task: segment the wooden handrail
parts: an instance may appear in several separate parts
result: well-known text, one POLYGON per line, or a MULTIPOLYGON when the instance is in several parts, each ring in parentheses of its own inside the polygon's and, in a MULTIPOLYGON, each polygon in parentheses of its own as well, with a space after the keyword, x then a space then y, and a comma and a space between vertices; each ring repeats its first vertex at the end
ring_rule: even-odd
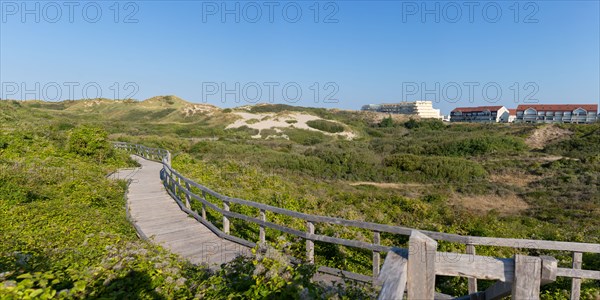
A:
MULTIPOLYGON (((162 178, 166 189, 184 211, 198 220, 220 237, 248 246, 255 246, 255 243, 230 235, 229 230, 229 224, 230 218, 234 218, 258 225, 260 229, 259 242, 265 242, 265 228, 270 228, 302 238, 306 240, 307 261, 314 262, 314 241, 329 243, 369 250, 373 252, 373 280, 379 275, 379 253, 392 251, 392 247, 380 245, 380 233, 389 233, 410 236, 416 229, 405 227, 350 220, 340 218, 307 214, 269 205, 223 195, 182 175, 171 166, 171 155, 169 151, 163 149, 146 147, 142 145, 122 143, 115 143, 115 147, 127 150, 145 158, 163 163, 162 178), (331 224, 370 230, 374 234, 372 243, 333 237, 315 233, 314 226, 319 223, 331 224), (274 223, 266 220, 266 211, 303 220, 307 225, 306 230, 299 230, 274 223), (259 210, 260 215, 256 217, 238 213, 229 209, 232 203, 252 207, 259 210), (206 211, 207 207, 223 216, 223 230, 216 227, 206 218, 206 211), (190 208, 190 200, 198 201, 203 206, 201 215, 190 208), (207 200, 205 195, 211 195, 222 202, 223 208, 207 200), (194 193, 191 188, 196 188, 200 191, 201 195, 194 193), (184 199, 180 198, 179 193, 183 193, 184 199)), ((439 240, 467 245, 468 254, 445 253, 453 257, 459 257, 462 262, 464 258, 475 259, 480 256, 475 255, 475 246, 493 246, 515 248, 560 251, 569 251, 575 253, 600 253, 600 244, 523 239, 464 236, 453 234, 418 230, 423 234, 434 240, 439 240)), ((573 268, 557 268, 556 276, 575 278, 573 288, 578 289, 580 279, 600 280, 600 271, 592 270, 581 270, 579 264, 574 264, 573 268)), ((364 280, 365 275, 323 267, 318 270, 328 273, 340 273, 349 274, 355 278, 364 280)), ((456 276, 461 274, 444 273, 447 267, 454 265, 446 261, 439 265, 440 271, 445 275, 456 276)), ((476 280, 471 280, 468 288, 471 293, 476 292, 477 285, 476 280)), ((575 290, 572 299, 578 299, 579 293, 575 290)), ((437 255, 446 255, 439 251, 437 255)), ((469 278, 478 278, 475 274, 469 278)))

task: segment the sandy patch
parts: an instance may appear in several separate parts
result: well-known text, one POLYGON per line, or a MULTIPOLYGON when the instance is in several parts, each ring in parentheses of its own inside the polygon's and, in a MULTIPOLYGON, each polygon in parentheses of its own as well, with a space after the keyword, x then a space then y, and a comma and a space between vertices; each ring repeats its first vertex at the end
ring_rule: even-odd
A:
POLYGON ((190 104, 182 108, 182 111, 185 117, 193 116, 193 115, 197 114, 201 114, 212 115, 215 111, 220 110, 216 107, 211 105, 201 104, 190 104))
MULTIPOLYGON (((259 134, 251 137, 256 138, 261 138, 260 132, 264 129, 273 129, 280 133, 282 128, 294 128, 320 132, 326 135, 333 136, 344 136, 347 140, 352 140, 356 135, 350 131, 346 131, 338 133, 331 133, 312 128, 307 125, 307 122, 313 120, 321 120, 322 118, 312 115, 294 112, 295 113, 262 113, 258 114, 246 112, 233 112, 240 118, 233 123, 228 125, 225 129, 238 128, 245 126, 249 128, 259 130, 259 134)), ((327 120, 327 121, 340 123, 332 120, 327 120)), ((274 138, 271 134, 269 137, 274 138)))
POLYGON ((525 143, 533 149, 543 149, 547 144, 563 140, 569 137, 572 133, 571 131, 564 129, 558 127, 553 125, 545 125, 535 130, 526 140, 525 143))

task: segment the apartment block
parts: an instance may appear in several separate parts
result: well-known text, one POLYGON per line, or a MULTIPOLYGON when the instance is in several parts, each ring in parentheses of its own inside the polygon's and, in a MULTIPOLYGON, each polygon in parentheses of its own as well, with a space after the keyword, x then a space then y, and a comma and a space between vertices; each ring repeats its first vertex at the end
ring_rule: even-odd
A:
POLYGON ((494 123, 503 121, 508 122, 509 118, 509 111, 506 107, 502 106, 478 106, 476 107, 460 107, 456 108, 451 112, 450 119, 451 122, 466 122, 489 123, 494 123))
POLYGON ((534 105, 527 104, 517 106, 517 113, 515 122, 528 123, 595 123, 598 119, 598 104, 538 104, 534 105))
POLYGON ((362 108, 363 111, 371 111, 383 113, 396 114, 412 115, 417 116, 421 118, 429 118, 442 119, 443 117, 438 109, 433 108, 433 104, 432 101, 417 101, 413 102, 405 102, 386 104, 374 104, 364 105, 362 108))

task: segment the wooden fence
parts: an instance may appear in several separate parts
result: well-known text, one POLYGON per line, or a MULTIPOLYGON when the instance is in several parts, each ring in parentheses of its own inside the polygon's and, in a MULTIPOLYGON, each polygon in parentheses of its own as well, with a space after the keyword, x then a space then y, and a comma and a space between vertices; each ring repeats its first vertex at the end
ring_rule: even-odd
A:
POLYGON ((526 299, 537 299, 539 295, 539 286, 553 281, 557 277, 572 277, 571 299, 580 299, 581 279, 600 280, 600 270, 582 270, 582 253, 600 253, 600 244, 537 240, 465 236, 423 230, 417 231, 412 228, 349 220, 339 218, 306 214, 242 199, 222 195, 185 177, 171 167, 171 154, 168 150, 118 142, 114 146, 148 159, 162 162, 163 166, 161 177, 167 190, 184 211, 206 226, 220 237, 253 248, 257 243, 230 234, 230 219, 234 218, 258 225, 260 229, 258 242, 265 242, 266 238, 265 228, 269 228, 301 238, 306 241, 306 261, 314 264, 314 242, 317 241, 372 251, 372 276, 321 266, 318 271, 355 280, 377 284, 383 284, 382 299, 396 298, 404 289, 402 282, 406 283, 409 299, 430 299, 436 275, 467 277, 469 294, 466 299, 496 299, 501 296, 513 294, 513 299, 524 299, 521 295, 528 295, 526 299), (476 246, 487 246, 558 251, 567 251, 572 253, 572 267, 568 268, 558 267, 555 259, 547 256, 533 257, 517 255, 509 259, 495 258, 476 255, 476 246), (372 243, 335 237, 315 233, 315 227, 317 223, 338 225, 372 231, 372 243), (266 219, 266 211, 303 220, 305 224, 304 231, 270 222, 266 219), (401 249, 380 244, 381 233, 386 233, 410 236, 409 249, 401 249), (436 252, 437 240, 465 244, 467 254, 436 252), (230 211, 231 203, 256 208, 259 212, 256 217, 230 211), (222 214, 222 229, 216 226, 208 220, 206 212, 208 208, 222 214), (477 279, 494 280, 499 281, 486 291, 478 292, 477 279), (191 201, 198 201, 201 205, 200 212, 192 210, 191 201), (219 200, 221 205, 219 206, 207 200, 207 194, 219 200), (382 270, 381 268, 381 253, 388 253, 382 270), (420 243, 425 252, 416 251, 413 243, 420 243), (418 253, 419 259, 408 260, 408 254, 418 253), (416 269, 428 271, 426 275, 413 273, 416 269), (383 294, 392 290, 396 294, 383 294), (397 277, 404 274, 404 279, 397 277), (200 191, 196 194, 193 189, 200 191))

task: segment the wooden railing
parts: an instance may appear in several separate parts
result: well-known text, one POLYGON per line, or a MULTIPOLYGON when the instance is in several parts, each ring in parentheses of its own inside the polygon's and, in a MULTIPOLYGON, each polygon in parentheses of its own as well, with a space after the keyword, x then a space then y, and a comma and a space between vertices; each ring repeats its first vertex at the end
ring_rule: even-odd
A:
MULTIPOLYGON (((395 277, 390 274, 380 274, 380 253, 387 253, 383 272, 386 272, 386 265, 392 265, 393 260, 398 261, 398 253, 410 253, 411 249, 401 249, 380 244, 381 233, 387 233, 408 236, 414 239, 416 230, 412 228, 349 220, 339 218, 306 214, 260 203, 222 195, 185 177, 171 167, 171 153, 166 150, 125 143, 114 143, 115 147, 124 149, 145 158, 161 162, 163 166, 161 177, 168 192, 185 212, 206 226, 220 237, 253 248, 257 243, 230 234, 230 219, 234 218, 258 225, 259 229, 258 242, 265 242, 266 238, 265 228, 269 228, 304 239, 306 244, 306 262, 314 263, 314 241, 370 250, 373 258, 372 276, 321 266, 319 272, 342 276, 350 279, 384 285, 384 291, 386 280, 392 282, 395 277), (372 231, 372 243, 335 237, 315 233, 315 225, 320 223, 338 225, 372 231), (266 219, 266 211, 303 220, 305 224, 305 231, 270 222, 266 219), (231 203, 256 208, 259 216, 251 216, 231 211, 231 203), (207 219, 207 208, 222 215, 222 229, 216 226, 207 219), (193 200, 201 204, 200 213, 191 208, 193 200), (220 201, 221 207, 207 200, 207 194, 220 201), (200 192, 193 192, 193 188, 200 192)), ((420 230, 419 233, 433 240, 464 244, 467 254, 447 253, 438 253, 432 256, 425 255, 426 260, 443 261, 432 271, 436 275, 468 277, 468 289, 471 299, 496 299, 491 296, 503 295, 514 286, 518 290, 513 284, 525 285, 522 281, 513 279, 520 274, 514 272, 520 265, 533 267, 535 273, 545 272, 541 278, 543 284, 553 281, 557 277, 572 277, 571 299, 580 299, 581 279, 600 280, 600 270, 582 270, 582 253, 600 253, 600 244, 537 240, 467 236, 420 230), (476 246, 488 246, 556 251, 567 251, 572 253, 572 267, 568 268, 558 267, 556 261, 550 257, 534 257, 516 256, 510 259, 476 256, 476 246), (477 279, 496 280, 500 281, 490 290, 478 293, 477 279), (537 269, 538 262, 541 269, 537 269), (524 259, 528 264, 523 263, 524 259)), ((531 276, 526 274, 533 271, 523 269, 521 276, 531 276)), ((410 260, 408 260, 408 275, 410 279, 410 260)), ((537 290, 529 291, 531 295, 540 289, 536 282, 537 290)), ((408 254, 400 257, 407 260, 408 254)), ((411 287, 409 278, 409 296, 411 287)), ((395 268, 387 267, 388 271, 395 268)), ((431 283, 426 279, 425 284, 431 283)))

